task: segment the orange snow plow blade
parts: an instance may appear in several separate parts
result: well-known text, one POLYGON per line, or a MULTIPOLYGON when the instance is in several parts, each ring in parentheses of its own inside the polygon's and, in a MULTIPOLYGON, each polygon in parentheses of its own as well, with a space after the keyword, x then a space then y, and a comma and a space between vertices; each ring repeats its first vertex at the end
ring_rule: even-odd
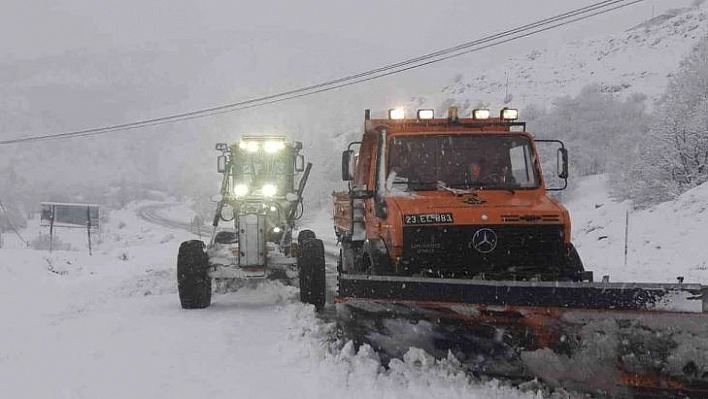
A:
POLYGON ((634 395, 686 395, 698 397, 708 397, 708 288, 697 284, 651 284, 490 281, 405 277, 340 275, 337 302, 338 319, 352 338, 371 345, 392 357, 400 356, 410 346, 416 346, 436 355, 445 356, 451 352, 475 372, 515 379, 539 378, 550 385, 611 396, 634 395))

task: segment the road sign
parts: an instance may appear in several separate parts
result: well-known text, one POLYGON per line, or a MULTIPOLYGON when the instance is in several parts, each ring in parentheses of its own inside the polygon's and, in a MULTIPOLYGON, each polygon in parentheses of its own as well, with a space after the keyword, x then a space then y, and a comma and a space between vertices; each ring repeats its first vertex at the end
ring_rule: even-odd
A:
POLYGON ((53 231, 55 227, 81 228, 87 228, 89 253, 91 254, 91 231, 99 229, 99 206, 91 204, 65 203, 43 202, 42 204, 41 220, 40 225, 50 227, 50 252, 52 251, 53 235, 53 231))

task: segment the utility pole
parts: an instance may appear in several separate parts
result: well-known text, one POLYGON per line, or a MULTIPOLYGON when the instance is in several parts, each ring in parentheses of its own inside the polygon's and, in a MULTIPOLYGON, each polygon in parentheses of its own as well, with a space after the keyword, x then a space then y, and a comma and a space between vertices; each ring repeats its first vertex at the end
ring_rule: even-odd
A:
POLYGON ((88 243, 89 255, 92 256, 91 234, 91 218, 90 207, 87 206, 86 208, 87 224, 86 222, 87 227, 88 243))
POLYGON ((625 268, 627 266, 628 248, 628 239, 629 219, 629 210, 626 211, 625 228, 625 235, 624 256, 624 264, 625 268))

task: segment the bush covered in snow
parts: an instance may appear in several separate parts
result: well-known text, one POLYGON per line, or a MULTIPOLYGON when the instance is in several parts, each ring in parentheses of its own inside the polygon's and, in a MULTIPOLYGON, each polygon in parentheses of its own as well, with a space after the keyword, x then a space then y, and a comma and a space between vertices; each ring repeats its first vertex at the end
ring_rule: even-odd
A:
POLYGON ((42 250, 46 251, 50 250, 50 245, 53 250, 71 250, 71 245, 60 240, 59 238, 55 237, 50 241, 50 236, 46 234, 39 234, 36 238, 29 242, 30 248, 37 250, 42 250))
MULTIPOLYGON (((646 96, 636 94, 623 99, 601 85, 587 85, 576 97, 566 96, 555 100, 551 111, 532 104, 525 112, 531 132, 540 132, 537 138, 559 138, 567 143, 571 156, 571 176, 578 177, 607 173, 611 178, 613 195, 620 199, 630 199, 637 207, 645 207, 673 199, 708 180, 708 37, 700 42, 681 64, 679 71, 671 77, 665 94, 652 115, 645 111, 646 96)), ((555 158, 552 153, 543 153, 545 172, 553 171, 555 158)))
MULTIPOLYGON (((536 137, 540 139, 559 139, 565 142, 570 152, 571 189, 574 182, 573 178, 604 173, 612 173, 621 169, 621 164, 627 153, 633 151, 638 139, 646 135, 648 117, 645 111, 645 96, 635 95, 623 100, 599 85, 588 85, 576 97, 567 96, 557 99, 552 110, 547 110, 533 106, 523 113, 527 116, 528 125, 531 132, 537 133, 536 137)), ((556 154, 543 146, 539 146, 547 182, 555 168, 556 154)))

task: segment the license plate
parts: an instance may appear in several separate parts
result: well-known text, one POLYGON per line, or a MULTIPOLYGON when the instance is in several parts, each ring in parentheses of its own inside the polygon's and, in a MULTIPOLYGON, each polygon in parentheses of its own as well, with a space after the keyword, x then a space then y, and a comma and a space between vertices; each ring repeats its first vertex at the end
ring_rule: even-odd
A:
POLYGON ((422 214, 404 215, 404 224, 409 225, 428 224, 432 224, 453 223, 453 217, 451 213, 434 213, 430 214, 422 214))

